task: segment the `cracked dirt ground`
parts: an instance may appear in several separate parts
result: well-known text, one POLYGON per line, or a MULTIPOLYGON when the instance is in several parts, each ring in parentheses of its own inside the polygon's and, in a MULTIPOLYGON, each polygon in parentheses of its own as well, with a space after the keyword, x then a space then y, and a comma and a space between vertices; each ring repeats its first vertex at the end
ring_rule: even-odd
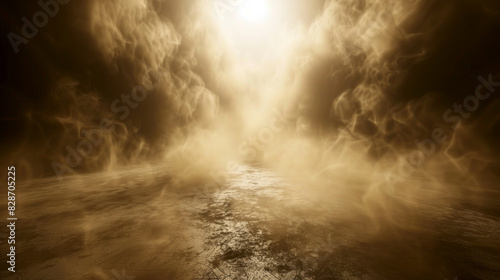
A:
MULTIPOLYGON (((172 188, 166 166, 131 169, 111 174, 96 174, 66 179, 60 182, 56 179, 45 179, 18 185, 17 274, 4 274, 3 279, 267 279, 456 279, 500 279, 499 237, 500 221, 497 216, 482 208, 460 205, 453 199, 425 203, 415 206, 401 205, 396 202, 383 206, 395 210, 391 220, 404 221, 404 227, 367 214, 357 193, 359 189, 338 188, 336 192, 285 180, 275 171, 259 167, 243 166, 231 174, 226 186, 202 192, 189 188, 172 188)), ((492 193, 491 200, 499 199, 492 193)))

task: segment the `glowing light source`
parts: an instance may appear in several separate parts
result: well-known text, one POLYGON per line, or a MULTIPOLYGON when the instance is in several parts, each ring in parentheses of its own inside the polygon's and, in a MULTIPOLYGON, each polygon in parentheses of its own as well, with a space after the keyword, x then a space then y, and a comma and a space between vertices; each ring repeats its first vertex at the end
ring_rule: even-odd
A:
POLYGON ((267 15, 268 11, 268 4, 266 0, 243 0, 240 6, 239 7, 238 14, 239 12, 240 17, 248 21, 254 22, 258 22, 264 20, 267 15))

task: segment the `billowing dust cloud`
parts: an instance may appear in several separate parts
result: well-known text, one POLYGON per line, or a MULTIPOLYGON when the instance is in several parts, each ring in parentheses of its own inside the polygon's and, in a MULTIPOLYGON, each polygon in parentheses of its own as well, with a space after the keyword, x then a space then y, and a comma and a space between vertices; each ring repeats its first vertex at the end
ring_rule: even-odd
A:
POLYGON ((60 12, 35 40, 19 47, 25 53, 12 59, 16 64, 30 63, 30 73, 19 67, 13 71, 23 72, 5 89, 9 100, 27 102, 24 108, 5 108, 5 121, 18 126, 14 131, 17 140, 4 150, 10 159, 19 158, 29 177, 61 176, 106 170, 153 161, 174 163, 189 178, 205 177, 230 168, 232 161, 249 162, 261 161, 286 170, 300 177, 366 178, 369 188, 396 187, 412 176, 427 181, 456 180, 471 186, 491 184, 498 151, 493 140, 498 130, 498 118, 494 116, 498 106, 493 82, 497 77, 492 61, 498 61, 498 56, 493 51, 498 42, 486 35, 494 31, 497 7, 490 1, 460 3, 421 1, 316 1, 308 3, 276 1, 264 26, 250 26, 235 19, 236 3, 221 12, 212 1, 76 1, 61 7, 60 12), (475 46, 477 37, 483 39, 482 47, 475 46), (468 24, 462 23, 465 16, 471 19, 468 24))
MULTIPOLYGON (((251 23, 239 17, 236 1, 184 0, 134 0, 74 1, 60 7, 59 13, 28 43, 19 45, 19 54, 10 59, 12 78, 2 86, 7 101, 2 111, 5 130, 11 137, 2 148, 5 161, 17 160, 24 176, 31 178, 55 176, 59 178, 97 172, 111 172, 126 166, 164 164, 175 174, 172 184, 179 188, 208 183, 211 189, 225 185, 239 165, 263 165, 274 169, 297 184, 306 183, 311 196, 338 195, 371 220, 374 231, 388 229, 390 224, 410 230, 418 218, 405 216, 423 201, 446 200, 494 209, 486 197, 498 184, 499 150, 496 143, 500 132, 498 112, 500 105, 497 93, 500 79, 499 30, 500 6, 495 1, 359 0, 270 1, 265 21, 251 23)), ((25 4, 10 4, 14 15, 3 20, 9 29, 17 30, 17 19, 38 8, 37 3, 25 4)))
POLYGON ((10 99, 27 102, 28 106, 14 109, 6 108, 11 121, 20 127, 15 132, 19 138, 5 151, 11 158, 20 158, 30 177, 61 176, 113 169, 117 167, 154 161, 174 163, 186 180, 211 177, 221 182, 234 160, 241 162, 261 161, 299 176, 333 178, 337 181, 366 178, 366 186, 376 192, 388 186, 392 190, 412 176, 428 182, 455 180, 472 186, 492 184, 491 172, 498 154, 492 139, 498 130, 498 118, 493 116, 498 106, 491 83, 476 91, 478 87, 498 77, 490 61, 499 57, 492 52, 495 41, 483 42, 485 50, 475 46, 474 38, 489 38, 478 33, 477 28, 484 26, 482 33, 492 32, 496 8, 492 2, 435 3, 428 1, 319 1, 308 3, 276 1, 265 27, 237 22, 234 15, 237 4, 219 11, 213 1, 76 1, 61 7, 61 11, 36 39, 20 49, 26 54, 13 58, 19 63, 30 61, 33 72, 25 72, 7 90, 10 99), (466 27, 462 20, 466 15, 472 19, 466 27), (455 61, 454 56, 463 55, 462 61, 455 61))

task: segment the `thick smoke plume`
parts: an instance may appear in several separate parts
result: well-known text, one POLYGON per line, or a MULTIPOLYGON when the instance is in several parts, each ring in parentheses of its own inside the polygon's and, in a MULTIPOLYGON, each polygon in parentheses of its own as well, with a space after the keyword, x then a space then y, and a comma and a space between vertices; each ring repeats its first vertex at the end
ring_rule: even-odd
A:
MULTIPOLYGON (((393 241, 385 247, 426 260, 418 242, 408 242, 409 236, 432 235, 424 225, 438 225, 463 206, 498 217, 498 189, 500 169, 498 141, 500 134, 500 4, 494 0, 283 0, 269 1, 269 12, 264 22, 247 22, 238 16, 238 1, 227 0, 47 0, 43 1, 11 1, 1 6, 3 49, 2 64, 7 71, 0 83, 3 98, 0 112, 2 165, 7 166, 15 162, 21 179, 58 178, 60 186, 82 175, 99 173, 117 177, 128 167, 140 166, 143 173, 168 172, 168 183, 157 183, 153 174, 148 182, 162 192, 153 202, 160 209, 169 198, 166 189, 205 191, 220 190, 234 182, 234 174, 256 180, 248 166, 266 166, 290 181, 290 204, 308 199, 323 202, 321 215, 332 215, 337 221, 359 225, 359 244, 393 241)), ((470 241, 468 247, 484 246, 491 237, 470 241)), ((415 270, 429 269, 431 258, 414 265, 415 270)), ((447 275, 442 264, 436 264, 434 275, 447 275)), ((229 206, 235 210, 248 207, 235 202, 229 206)), ((303 212, 310 214, 317 210, 314 205, 303 212)))
MULTIPOLYGON (((29 177, 71 174, 105 170, 152 160, 177 162, 195 173, 212 161, 222 168, 229 159, 262 160, 308 174, 359 172, 381 177, 443 179, 458 178, 472 184, 488 183, 498 155, 493 141, 498 134, 497 101, 495 94, 499 42, 493 34, 498 30, 498 6, 490 1, 475 2, 469 1, 317 1, 302 9, 294 2, 288 16, 272 15, 275 26, 267 32, 257 32, 250 27, 232 26, 230 20, 217 18, 212 1, 74 1, 58 6, 58 12, 29 42, 17 45, 19 53, 5 61, 12 73, 3 83, 5 98, 3 114, 4 130, 16 140, 2 146, 7 160, 20 159, 29 177), (283 109, 295 111, 286 121, 286 129, 262 145, 249 145, 246 141, 254 135, 261 141, 258 131, 269 124, 274 113, 283 109)), ((26 31, 17 18, 30 18, 38 3, 10 4, 11 16, 4 19, 4 25, 20 34, 26 31)), ((12 41, 3 43, 8 54, 12 48, 12 41)))

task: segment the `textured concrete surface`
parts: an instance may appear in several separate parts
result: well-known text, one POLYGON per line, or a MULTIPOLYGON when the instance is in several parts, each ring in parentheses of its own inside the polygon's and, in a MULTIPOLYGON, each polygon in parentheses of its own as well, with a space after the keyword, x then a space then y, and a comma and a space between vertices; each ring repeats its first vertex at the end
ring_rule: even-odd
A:
MULTIPOLYGON (((46 179, 18 185, 17 273, 13 274, 2 270, 3 279, 270 279, 500 279, 500 219, 486 210, 460 204, 455 200, 440 200, 439 204, 429 202, 411 206, 385 202, 383 207, 391 209, 392 215, 387 219, 381 218, 386 214, 369 213, 354 189, 339 188, 336 192, 316 187, 287 182, 274 171, 256 167, 245 166, 234 172, 226 186, 201 192, 198 187, 171 188, 171 174, 165 171, 168 167, 162 166, 154 168, 139 168, 111 174, 96 174, 62 180, 46 179)), ((2 248, 7 248, 3 237, 2 248)))

